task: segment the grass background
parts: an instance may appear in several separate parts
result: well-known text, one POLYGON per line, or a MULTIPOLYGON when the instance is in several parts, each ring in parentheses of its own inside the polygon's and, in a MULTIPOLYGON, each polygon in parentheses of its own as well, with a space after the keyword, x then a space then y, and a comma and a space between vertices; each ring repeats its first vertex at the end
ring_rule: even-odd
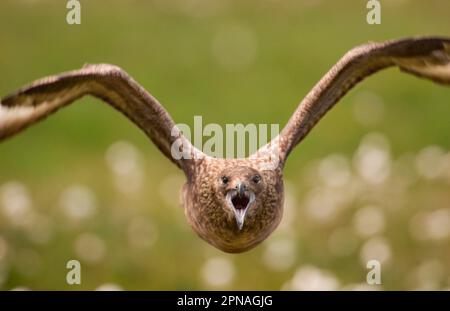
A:
MULTIPOLYGON (((307 174, 317 162, 331 154, 341 154, 351 160, 366 133, 381 132, 389 141, 392 160, 409 153, 415 155, 426 146, 437 145, 446 152, 450 145, 450 93, 448 89, 389 69, 367 80, 348 95, 334 108, 290 157, 285 172, 294 206, 288 229, 282 229, 255 250, 239 255, 224 254, 199 240, 185 222, 182 209, 176 204, 182 173, 166 160, 139 130, 114 110, 94 98, 85 98, 14 138, 0 144, 0 187, 14 182, 22 185, 31 201, 32 211, 44 220, 34 229, 14 225, 0 212, 0 236, 3 242, 0 254, 0 288, 7 289, 23 286, 32 289, 94 289, 104 283, 112 283, 125 289, 288 289, 301 267, 314 267, 340 283, 339 288, 364 282, 367 271, 359 258, 366 239, 354 235, 356 247, 344 256, 336 256, 329 251, 329 236, 339 228, 352 228, 352 218, 366 201, 360 194, 326 224, 312 222, 304 208, 304 199, 312 186, 307 174), (140 188, 131 195, 117 191, 104 153, 117 141, 128 141, 141 156, 140 164, 144 174, 140 188), (96 210, 93 216, 71 225, 60 209, 61 193, 72 185, 82 185, 94 193, 96 210), (383 103, 384 117, 374 124, 360 124, 354 117, 355 101, 366 92, 377 94, 383 103), (136 247, 127 239, 131 219, 147 219, 158 233, 152 246, 136 247), (98 260, 84 260, 75 246, 78 238, 87 232, 103 243, 104 255, 98 260), (65 262, 76 257, 82 262, 82 285, 73 287, 65 283, 65 262), (277 259, 269 247, 280 240, 285 241, 291 261, 282 269, 274 269, 270 262, 277 259), (216 287, 208 274, 208 267, 214 266, 214 259, 229 272, 216 287), (44 241, 33 241, 34 230, 47 232, 44 241)), ((32 1, 2 0, 0 5, 0 94, 4 95, 39 77, 78 68, 85 63, 111 63, 122 67, 161 102, 177 123, 193 124, 193 115, 203 115, 203 123, 278 123, 283 126, 303 96, 347 50, 362 43, 416 35, 450 35, 450 2, 441 0, 425 1, 382 1, 382 25, 366 24, 365 1, 135 1, 82 1, 82 25, 70 26, 65 21, 65 1, 32 1), (223 66, 240 56, 249 58, 243 65, 223 66), (248 49, 241 53, 240 44, 248 49)), ((396 180, 391 178, 382 185, 366 188, 376 194, 375 202, 386 216, 384 230, 380 234, 390 244, 391 257, 383 272, 383 289, 444 288, 450 286, 450 245, 448 237, 435 241, 418 241, 410 236, 411 220, 423 211, 446 210, 450 207, 449 179, 418 179, 400 195, 390 191, 396 180), (428 283, 416 276, 434 274, 428 283)))

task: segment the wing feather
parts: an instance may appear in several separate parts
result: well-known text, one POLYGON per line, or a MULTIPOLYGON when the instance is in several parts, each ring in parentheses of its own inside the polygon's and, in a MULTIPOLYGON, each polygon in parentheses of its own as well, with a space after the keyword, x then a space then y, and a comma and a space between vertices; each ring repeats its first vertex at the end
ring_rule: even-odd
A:
POLYGON ((50 115, 61 108, 86 95, 92 95, 108 103, 126 116, 141 129, 145 132, 166 157, 188 173, 192 168, 192 163, 187 159, 175 159, 171 153, 171 146, 176 139, 182 138, 184 146, 192 147, 192 151, 199 152, 178 132, 172 132, 175 127, 175 123, 161 104, 119 67, 105 64, 87 65, 81 69, 41 79, 2 99, 0 103, 0 140, 5 139, 19 132, 50 115))
POLYGON ((298 143, 302 141, 321 118, 351 89, 358 83, 372 74, 386 68, 394 66, 399 67, 401 71, 425 78, 444 85, 450 85, 450 38, 422 37, 388 41, 380 43, 370 43, 355 48, 346 53, 313 88, 302 101, 280 134, 271 142, 259 150, 257 154, 269 154, 273 157, 275 153, 279 158, 279 163, 283 165, 288 155, 298 143))

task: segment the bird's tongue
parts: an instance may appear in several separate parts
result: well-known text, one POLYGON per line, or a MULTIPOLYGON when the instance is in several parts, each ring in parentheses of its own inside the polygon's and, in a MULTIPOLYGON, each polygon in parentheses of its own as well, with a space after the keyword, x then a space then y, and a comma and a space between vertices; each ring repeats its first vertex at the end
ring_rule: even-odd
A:
POLYGON ((232 199, 232 201, 234 208, 238 210, 245 209, 247 206, 249 202, 249 198, 245 195, 241 197, 240 196, 236 196, 236 197, 232 199))
POLYGON ((239 210, 244 209, 245 209, 246 205, 245 207, 244 204, 239 203, 235 205, 235 208, 239 210))
POLYGON ((254 200, 254 194, 250 192, 248 195, 248 193, 244 193, 240 195, 234 191, 232 192, 228 192, 227 195, 227 200, 229 200, 230 205, 232 205, 235 218, 236 218, 236 223, 239 230, 242 230, 244 223, 246 213, 250 204, 251 203, 249 202, 254 200))

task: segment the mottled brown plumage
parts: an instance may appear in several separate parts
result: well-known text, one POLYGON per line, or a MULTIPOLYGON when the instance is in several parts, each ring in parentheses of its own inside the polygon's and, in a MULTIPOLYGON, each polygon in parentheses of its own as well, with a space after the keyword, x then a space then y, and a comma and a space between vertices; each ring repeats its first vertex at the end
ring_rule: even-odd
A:
POLYGON ((2 99, 0 106, 0 140, 10 137, 68 104, 87 94, 95 96, 105 101, 121 112, 144 131, 160 150, 186 174, 187 182, 182 189, 182 199, 188 221, 196 233, 209 243, 226 252, 241 252, 250 249, 265 239, 279 224, 283 211, 283 167, 289 154, 331 107, 357 83, 371 74, 387 67, 396 66, 403 71, 441 84, 450 85, 450 39, 425 37, 366 44, 351 50, 321 79, 300 104, 280 134, 271 142, 246 159, 226 159, 212 158, 193 147, 179 132, 170 116, 157 101, 120 68, 110 65, 88 65, 82 69, 39 80, 13 94, 2 99), (178 138, 182 140, 186 152, 193 157, 180 159, 172 156, 171 147, 178 138))
POLYGON ((207 157, 197 164, 192 179, 183 187, 183 201, 185 205, 185 213, 189 222, 200 237, 216 247, 227 252, 241 252, 249 249, 261 242, 275 229, 281 220, 283 209, 283 192, 282 171, 280 167, 273 170, 265 170, 263 161, 244 159, 219 159, 207 157), (239 184, 243 185, 256 196, 245 212, 245 221, 241 229, 236 219, 233 203, 228 201, 227 194, 231 191, 238 191, 239 184), (258 175, 260 181, 252 180, 258 175), (223 182, 223 178, 228 178, 227 184, 223 182))

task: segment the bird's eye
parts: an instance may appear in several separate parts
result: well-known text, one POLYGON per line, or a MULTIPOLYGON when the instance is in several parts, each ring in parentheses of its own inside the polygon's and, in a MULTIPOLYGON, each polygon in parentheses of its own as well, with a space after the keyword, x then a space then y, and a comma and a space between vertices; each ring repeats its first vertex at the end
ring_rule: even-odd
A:
POLYGON ((252 179, 254 183, 259 183, 261 179, 261 176, 259 175, 254 175, 252 179))
POLYGON ((228 177, 224 176, 222 176, 221 179, 223 183, 223 184, 227 184, 229 181, 228 177))

